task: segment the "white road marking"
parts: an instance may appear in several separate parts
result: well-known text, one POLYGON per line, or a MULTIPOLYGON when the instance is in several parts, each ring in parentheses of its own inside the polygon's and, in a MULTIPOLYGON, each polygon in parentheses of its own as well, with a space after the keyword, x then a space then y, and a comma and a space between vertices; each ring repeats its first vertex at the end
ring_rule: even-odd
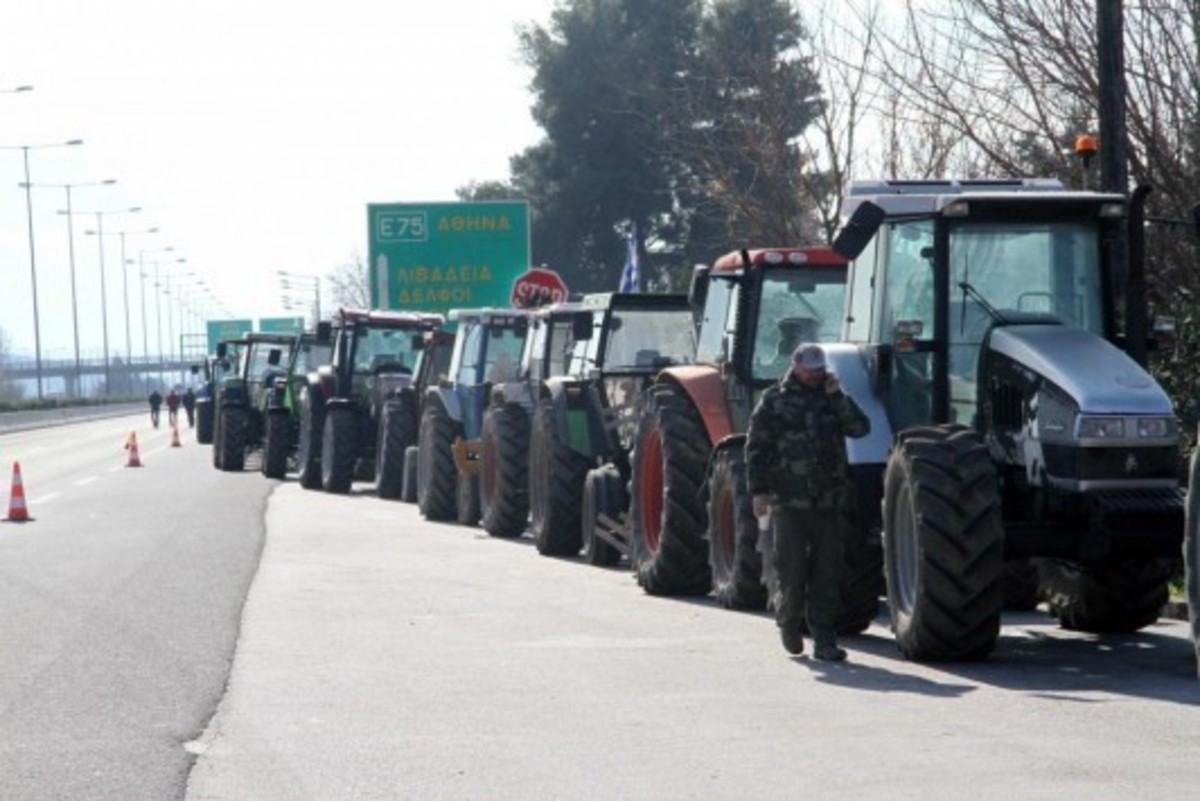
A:
POLYGON ((29 500, 30 505, 40 505, 60 496, 62 494, 58 492, 51 492, 44 495, 29 500))
POLYGON ((78 480, 73 484, 80 487, 85 486, 98 480, 98 476, 91 476, 78 480))

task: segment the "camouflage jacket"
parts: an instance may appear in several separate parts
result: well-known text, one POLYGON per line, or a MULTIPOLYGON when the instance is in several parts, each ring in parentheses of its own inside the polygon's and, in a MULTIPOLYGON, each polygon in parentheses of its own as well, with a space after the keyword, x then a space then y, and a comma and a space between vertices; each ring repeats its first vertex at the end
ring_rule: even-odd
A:
POLYGON ((865 436, 870 430, 869 420, 853 400, 840 391, 829 395, 822 386, 810 389, 790 374, 764 392, 751 417, 746 446, 749 491, 753 494, 769 494, 773 504, 803 509, 836 507, 851 502, 852 490, 848 468, 845 439, 865 436))

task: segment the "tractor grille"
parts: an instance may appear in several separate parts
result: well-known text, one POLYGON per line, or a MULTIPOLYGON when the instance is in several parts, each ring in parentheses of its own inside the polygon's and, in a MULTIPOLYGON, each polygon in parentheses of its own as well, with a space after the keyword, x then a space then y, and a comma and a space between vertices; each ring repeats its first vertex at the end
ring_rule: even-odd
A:
POLYGON ((1058 478, 1081 480, 1119 479, 1176 478, 1178 469, 1178 451, 1172 447, 1149 448, 1145 447, 1095 447, 1083 448, 1077 446, 1044 444, 1043 451, 1047 472, 1058 478))

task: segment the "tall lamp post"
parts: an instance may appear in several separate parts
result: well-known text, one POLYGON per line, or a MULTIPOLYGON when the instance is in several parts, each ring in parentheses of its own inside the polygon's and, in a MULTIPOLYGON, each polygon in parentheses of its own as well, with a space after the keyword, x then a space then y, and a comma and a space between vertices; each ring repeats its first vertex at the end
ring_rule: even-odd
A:
POLYGON ((313 304, 314 326, 321 320, 321 299, 320 288, 321 280, 319 276, 281 270, 277 270, 282 288, 287 292, 291 290, 306 291, 311 291, 314 297, 313 304))
MULTIPOLYGON (((122 290, 125 322, 126 346, 126 356, 128 364, 132 366, 133 358, 133 346, 132 342, 128 284, 128 260, 126 256, 126 236, 159 233, 157 226, 145 229, 131 230, 123 230, 115 232, 120 240, 120 244, 122 275, 122 290)), ((100 230, 87 230, 84 234, 100 236, 100 230)))
MULTIPOLYGON (((159 364, 160 383, 165 384, 165 355, 163 351, 161 303, 162 285, 160 279, 160 262, 154 261, 154 282, 156 317, 156 326, 159 364)), ((181 264, 186 263, 187 258, 176 258, 172 263, 181 264)))
MULTIPOLYGON (((100 181, 67 183, 61 184, 38 183, 32 184, 30 188, 60 188, 65 190, 67 226, 69 251, 70 285, 71 295, 76 391, 77 398, 83 395, 83 378, 81 362, 78 313, 77 290, 73 233, 74 228, 72 213, 72 190, 77 188, 106 186, 115 184, 117 179, 105 179, 100 181)), ((21 187, 28 188, 25 184, 20 184, 21 187)))
MULTIPOLYGON (((142 210, 139 206, 119 209, 90 211, 86 212, 74 212, 80 214, 91 214, 95 216, 97 225, 96 234, 98 241, 98 249, 101 285, 102 327, 102 338, 105 382, 104 395, 107 397, 111 396, 111 378, 110 357, 108 335, 107 310, 106 273, 103 239, 103 217, 111 215, 137 213, 142 210)), ((61 214, 71 215, 72 211, 60 211, 61 214)))
MULTIPOLYGON (((28 236, 34 323, 34 336, 37 392, 39 400, 44 397, 40 334, 40 322, 37 287, 36 260, 32 205, 32 186, 29 163, 29 150, 82 145, 84 140, 74 139, 63 142, 15 145, 0 145, 0 150, 21 150, 23 154, 27 214, 28 236)), ((33 87, 19 87, 16 91, 27 91, 33 87)))

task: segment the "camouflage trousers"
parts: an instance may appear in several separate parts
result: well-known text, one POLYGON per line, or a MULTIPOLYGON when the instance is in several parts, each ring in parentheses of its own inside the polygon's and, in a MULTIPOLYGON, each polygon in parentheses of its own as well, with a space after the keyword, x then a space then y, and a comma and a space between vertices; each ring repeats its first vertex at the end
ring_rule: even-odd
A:
POLYGON ((772 522, 774 533, 774 562, 779 580, 780 593, 776 610, 776 621, 781 629, 799 628, 804 621, 817 646, 836 644, 836 621, 840 612, 840 589, 843 567, 843 547, 842 514, 836 509, 825 508, 801 510, 776 505, 772 510, 772 522))

